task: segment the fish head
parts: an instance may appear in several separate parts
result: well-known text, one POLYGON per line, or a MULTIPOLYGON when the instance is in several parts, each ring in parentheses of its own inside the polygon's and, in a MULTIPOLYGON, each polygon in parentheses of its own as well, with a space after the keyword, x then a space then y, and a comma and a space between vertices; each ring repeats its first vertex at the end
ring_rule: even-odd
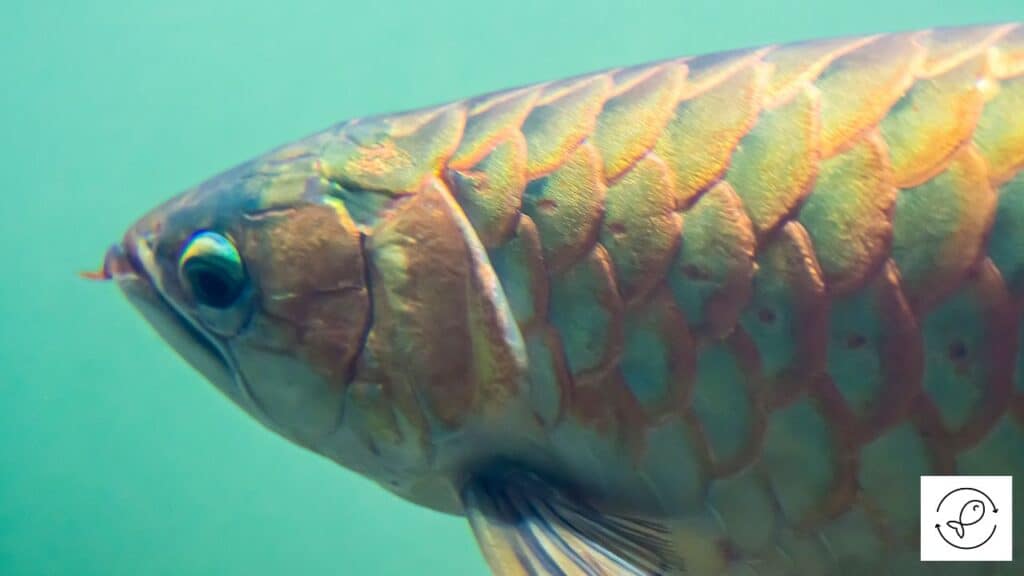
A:
POLYGON ((271 430, 372 479, 402 497, 439 510, 458 510, 457 479, 471 461, 508 444, 531 440, 536 431, 527 404, 525 345, 484 249, 439 175, 438 153, 416 149, 434 146, 453 119, 443 111, 334 128, 271 152, 190 189, 143 216, 107 254, 101 277, 112 278, 167 343, 230 399, 271 430))
POLYGON ((986 511, 985 508, 985 504, 981 500, 973 499, 965 503, 961 510, 960 517, 961 525, 968 526, 978 523, 984 516, 986 511))
POLYGON ((343 411, 344 393, 369 325, 370 307, 361 234, 341 203, 330 199, 329 186, 317 173, 315 146, 307 142, 280 149, 226 172, 180 194, 139 219, 107 253, 101 277, 114 279, 126 296, 165 341, 227 397, 268 427, 303 446, 314 447, 338 428, 343 411))

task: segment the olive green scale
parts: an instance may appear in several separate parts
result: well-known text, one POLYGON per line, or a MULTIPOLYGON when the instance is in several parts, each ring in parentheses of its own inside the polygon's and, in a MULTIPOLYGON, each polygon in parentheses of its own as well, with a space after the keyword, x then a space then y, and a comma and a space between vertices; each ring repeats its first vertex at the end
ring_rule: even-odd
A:
MULTIPOLYGON (((1021 339, 1024 286, 1024 26, 1004 25, 821 41, 662 62, 512 90, 405 115, 368 119, 343 127, 349 138, 324 150, 322 173, 347 188, 410 195, 431 175, 440 175, 479 237, 523 336, 529 359, 530 402, 566 466, 595 497, 646 490, 665 512, 687 511, 691 523, 693 573, 765 574, 861 574, 880 567, 893 574, 925 573, 917 560, 918 476, 951 473, 1024 475, 1024 346, 1021 339)), ((998 566, 963 566, 971 574, 995 574, 998 566)), ((1024 530, 1017 530, 1016 553, 1024 557, 1024 530)))

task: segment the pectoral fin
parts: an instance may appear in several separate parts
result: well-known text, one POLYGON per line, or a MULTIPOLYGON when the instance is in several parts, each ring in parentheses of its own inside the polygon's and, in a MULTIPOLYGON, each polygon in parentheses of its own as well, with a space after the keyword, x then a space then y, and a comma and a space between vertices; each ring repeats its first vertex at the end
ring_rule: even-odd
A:
POLYGON ((658 522, 604 514, 532 475, 516 473, 473 480, 463 491, 464 507, 479 544, 493 572, 499 576, 554 575, 628 575, 639 576, 683 573, 682 563, 670 550, 670 531, 658 522))

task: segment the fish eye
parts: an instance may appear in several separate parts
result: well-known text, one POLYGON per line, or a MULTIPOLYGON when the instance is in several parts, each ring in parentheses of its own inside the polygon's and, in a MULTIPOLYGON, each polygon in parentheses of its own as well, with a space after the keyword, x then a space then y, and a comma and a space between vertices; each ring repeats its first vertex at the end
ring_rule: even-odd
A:
POLYGON ((233 305, 241 295, 246 285, 246 271, 239 252, 229 238, 215 232, 203 231, 194 235, 185 246, 180 255, 178 267, 182 284, 199 304, 217 309, 224 309, 233 305))

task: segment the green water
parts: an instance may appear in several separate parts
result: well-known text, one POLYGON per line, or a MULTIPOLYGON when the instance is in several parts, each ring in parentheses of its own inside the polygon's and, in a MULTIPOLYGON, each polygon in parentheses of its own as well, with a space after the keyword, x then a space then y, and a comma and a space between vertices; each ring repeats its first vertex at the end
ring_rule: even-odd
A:
POLYGON ((148 575, 395 574, 482 574, 486 570, 463 522, 402 503, 369 483, 266 432, 225 401, 158 341, 112 287, 76 280, 75 271, 97 266, 104 250, 136 216, 165 197, 250 156, 344 118, 429 104, 507 86, 664 57, 821 36, 1024 19, 1024 2, 1014 0, 885 0, 559 1, 469 2, 371 1, 271 2, 261 1, 13 1, 0 6, 0 199, 0 560, 0 574, 148 575))

